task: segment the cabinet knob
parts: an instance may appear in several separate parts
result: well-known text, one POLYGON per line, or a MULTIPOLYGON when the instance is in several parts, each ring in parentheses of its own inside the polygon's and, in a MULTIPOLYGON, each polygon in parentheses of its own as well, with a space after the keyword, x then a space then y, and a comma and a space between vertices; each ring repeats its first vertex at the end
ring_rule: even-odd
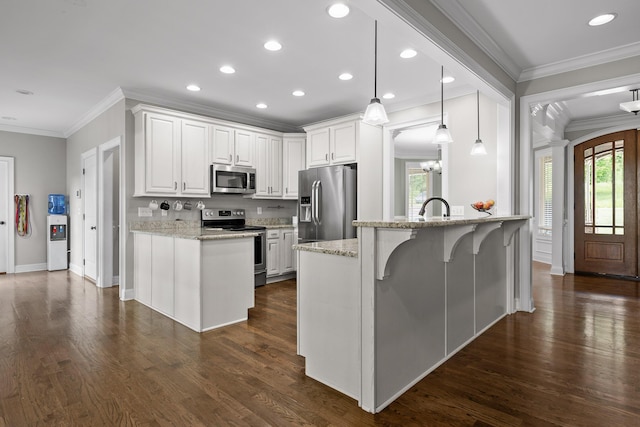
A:
POLYGON ((334 160, 335 158, 335 153, 331 153, 331 159, 334 160))
POLYGON ((236 163, 240 162, 239 161, 239 155, 236 155, 236 163))
POLYGON ((328 153, 326 153, 325 156, 325 160, 328 161, 328 153))
POLYGON ((229 154, 229 162, 232 162, 232 154, 229 154))
POLYGON ((177 182, 178 181, 174 182, 174 190, 177 190, 178 186, 177 188, 177 182))
POLYGON ((183 191, 187 190, 186 189, 186 182, 183 182, 183 191))

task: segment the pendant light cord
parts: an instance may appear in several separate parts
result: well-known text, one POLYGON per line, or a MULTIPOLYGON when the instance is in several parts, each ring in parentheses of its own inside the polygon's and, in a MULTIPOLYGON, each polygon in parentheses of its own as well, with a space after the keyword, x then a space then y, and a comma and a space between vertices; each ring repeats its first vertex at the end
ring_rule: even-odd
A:
POLYGON ((441 123, 442 127, 444 125, 443 116, 443 105, 444 101, 443 94, 443 89, 444 81, 443 83, 444 75, 444 70, 443 72, 444 67, 442 66, 441 66, 441 123))
POLYGON ((374 98, 377 98, 377 20, 375 20, 374 27, 374 98))
POLYGON ((478 134, 478 138, 476 139, 480 140, 480 122, 479 103, 479 91, 477 91, 477 120, 478 134))

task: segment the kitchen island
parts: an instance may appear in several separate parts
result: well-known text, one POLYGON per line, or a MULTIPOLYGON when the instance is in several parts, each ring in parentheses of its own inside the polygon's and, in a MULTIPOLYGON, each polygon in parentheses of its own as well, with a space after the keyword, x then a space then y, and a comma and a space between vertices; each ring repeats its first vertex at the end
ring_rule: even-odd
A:
POLYGON ((356 399, 363 409, 371 413, 379 412, 413 385, 506 315, 514 311, 514 276, 511 242, 516 230, 528 224, 528 216, 490 216, 485 218, 431 219, 424 221, 353 221, 358 230, 357 252, 334 248, 347 244, 343 241, 295 245, 298 252, 298 353, 306 358, 306 373, 310 376, 356 399))
POLYGON ((254 238, 258 233, 247 231, 218 231, 204 230, 198 227, 131 229, 134 234, 134 287, 136 300, 198 332, 202 332, 248 319, 248 309, 254 307, 254 238))

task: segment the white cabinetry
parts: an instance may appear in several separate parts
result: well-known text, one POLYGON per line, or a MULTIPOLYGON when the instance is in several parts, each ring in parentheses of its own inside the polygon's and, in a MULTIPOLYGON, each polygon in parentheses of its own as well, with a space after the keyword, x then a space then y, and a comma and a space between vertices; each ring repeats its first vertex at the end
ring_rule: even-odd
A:
POLYGON ((257 134, 255 139, 256 149, 256 196, 281 198, 282 194, 282 138, 276 136, 257 134))
POLYGON ((292 228, 290 229, 281 229, 280 232, 282 242, 281 253, 281 259, 280 257, 281 265, 281 274, 284 274, 292 272, 296 270, 296 258, 295 253, 292 247, 296 242, 297 238, 294 233, 294 229, 292 228))
POLYGON ((254 306, 254 276, 253 253, 254 238, 249 237, 214 240, 185 239, 134 232, 134 291, 136 300, 198 332, 215 328, 247 319, 248 309, 254 306))
POLYGON ((153 111, 148 111, 137 105, 133 110, 135 117, 135 196, 209 196, 209 170, 208 166, 209 150, 209 125, 204 122, 183 119, 169 114, 153 111))
POLYGON ((360 122, 359 120, 350 120, 345 122, 341 122, 325 126, 306 128, 307 132, 307 163, 308 167, 317 167, 331 165, 344 164, 357 162, 357 151, 358 133, 360 122))
POLYGON ((280 231, 276 229, 274 230, 267 230, 267 277, 276 276, 281 274, 281 270, 280 261, 281 257, 280 242, 280 231))
POLYGON ((231 127, 216 125, 211 125, 211 153, 210 163, 231 165, 249 167, 255 167, 254 154, 254 133, 250 131, 235 129, 231 127))
POLYGON ((293 228, 287 228, 283 229, 275 229, 267 230, 267 276, 270 277, 287 274, 296 271, 296 259, 295 254, 292 248, 297 239, 293 228))
POLYGON ((285 134, 283 141, 283 199, 297 199, 298 195, 298 172, 305 169, 305 146, 306 140, 305 135, 285 134))

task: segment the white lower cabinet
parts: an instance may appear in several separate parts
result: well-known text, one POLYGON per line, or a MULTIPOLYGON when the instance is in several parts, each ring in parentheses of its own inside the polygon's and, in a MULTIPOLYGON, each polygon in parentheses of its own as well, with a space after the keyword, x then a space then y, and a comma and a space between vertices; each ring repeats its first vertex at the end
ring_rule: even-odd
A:
POLYGON ((284 229, 277 229, 267 230, 267 276, 270 277, 287 274, 296 271, 296 257, 292 247, 297 239, 293 228, 286 228, 284 229))
POLYGON ((205 240, 178 238, 134 232, 134 294, 136 300, 198 332, 212 329, 248 319, 248 309, 254 306, 254 282, 253 237, 233 238, 218 240, 205 240))
POLYGON ((267 277, 277 276, 281 274, 280 257, 281 259, 280 248, 280 230, 274 229, 276 230, 267 230, 267 277))

